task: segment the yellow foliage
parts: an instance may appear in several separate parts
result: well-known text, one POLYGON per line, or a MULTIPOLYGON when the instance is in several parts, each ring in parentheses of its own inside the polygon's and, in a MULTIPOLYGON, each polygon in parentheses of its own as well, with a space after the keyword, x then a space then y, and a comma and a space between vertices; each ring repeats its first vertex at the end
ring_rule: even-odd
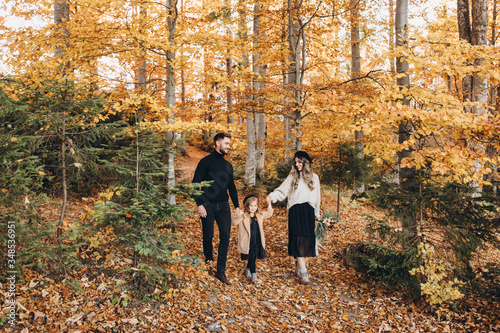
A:
POLYGON ((452 280, 447 279, 449 271, 442 262, 442 261, 437 258, 433 247, 427 244, 421 243, 418 246, 418 256, 422 258, 423 262, 421 266, 410 271, 411 275, 421 274, 425 281, 420 284, 422 293, 427 302, 432 305, 445 303, 445 302, 459 299, 465 296, 460 292, 459 287, 464 283, 456 278, 452 280))
MULTIPOLYGON (((211 16, 222 13, 220 2, 185 2, 177 12, 175 36, 169 36, 167 17, 164 5, 149 1, 142 2, 148 18, 139 15, 139 6, 108 0, 83 0, 76 3, 70 19, 63 24, 68 34, 61 34, 61 27, 53 22, 53 1, 19 0, 6 16, 30 19, 36 16, 44 22, 38 26, 15 28, 0 24, 5 51, 4 61, 11 75, 33 86, 41 85, 43 80, 64 78, 88 84, 109 93, 104 114, 88 120, 84 117, 74 119, 76 125, 87 128, 116 116, 126 121, 140 118, 140 127, 160 132, 192 133, 195 137, 204 132, 226 131, 234 134, 235 156, 243 156, 246 143, 244 119, 253 111, 265 113, 268 126, 266 144, 267 166, 283 158, 285 116, 293 119, 298 111, 302 117, 299 129, 293 130, 313 156, 329 157, 338 142, 353 140, 353 131, 363 131, 365 153, 377 156, 376 161, 393 163, 393 156, 402 149, 412 150, 413 156, 403 161, 402 166, 421 168, 428 165, 442 180, 477 181, 481 184, 483 175, 488 173, 488 156, 478 142, 491 142, 498 147, 498 112, 488 109, 490 119, 463 111, 478 103, 464 103, 461 91, 461 81, 467 74, 485 77, 490 85, 500 82, 499 49, 494 47, 476 47, 458 40, 456 24, 452 24, 452 15, 440 13, 426 20, 421 33, 410 24, 411 49, 389 48, 385 35, 372 32, 386 29, 388 22, 368 6, 360 5, 362 25, 367 33, 362 42, 362 80, 352 80, 348 62, 351 43, 347 29, 338 21, 332 24, 329 6, 316 6, 315 1, 303 1, 297 13, 304 23, 306 69, 303 82, 288 83, 286 75, 290 69, 290 49, 283 37, 288 24, 281 3, 264 1, 260 24, 265 34, 254 36, 251 30, 246 31, 246 38, 238 31, 239 10, 231 3, 231 17, 211 16), (389 72, 385 60, 403 55, 407 58, 412 85, 408 88, 397 86, 396 79, 405 75, 389 72), (166 54, 174 50, 176 58, 169 63, 175 71, 176 105, 167 105, 166 95, 167 85, 166 54), (414 125, 412 136, 407 142, 397 143, 398 126, 404 121, 411 121, 414 125), (139 68, 144 65, 148 77, 145 86, 138 85, 139 68), (252 65, 265 65, 265 73, 254 73, 252 65), (67 46, 62 53, 54 57, 55 47, 67 46), (232 60, 231 74, 227 73, 226 60, 232 60), (263 84, 258 91, 251 85, 258 80, 263 84), (252 64, 252 55, 258 55, 260 63, 252 64), (405 97, 412 101, 408 107, 401 102, 405 97), (473 65, 475 59, 484 59, 481 65, 473 65), (71 69, 61 74, 61 65, 71 69), (243 54, 250 57, 245 67, 243 54), (234 118, 234 125, 227 122, 228 117, 234 118), (473 168, 473 162, 486 168, 473 168), (232 97, 232 105, 227 104, 228 97, 232 97)), ((19 99, 20 94, 5 87, 5 91, 14 101, 19 99)), ((251 9, 248 5, 248 23, 251 9)))

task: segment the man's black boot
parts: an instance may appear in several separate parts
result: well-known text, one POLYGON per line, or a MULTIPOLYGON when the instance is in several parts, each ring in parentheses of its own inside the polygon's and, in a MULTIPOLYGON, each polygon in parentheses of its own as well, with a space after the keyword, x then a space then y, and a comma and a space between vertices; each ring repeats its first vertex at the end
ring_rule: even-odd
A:
POLYGON ((218 279, 223 283, 227 285, 232 285, 229 281, 225 275, 225 272, 221 272, 217 271, 214 276, 218 279))

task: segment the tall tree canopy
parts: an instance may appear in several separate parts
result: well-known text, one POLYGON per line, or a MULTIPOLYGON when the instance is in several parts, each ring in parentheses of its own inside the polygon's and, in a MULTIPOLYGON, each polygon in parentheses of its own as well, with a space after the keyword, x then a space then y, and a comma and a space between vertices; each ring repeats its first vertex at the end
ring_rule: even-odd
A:
POLYGON ((234 147, 237 155, 249 154, 246 160, 259 162, 247 171, 249 183, 253 183, 255 172, 287 157, 296 149, 307 149, 314 156, 330 156, 339 142, 357 139, 366 153, 374 155, 379 163, 392 165, 397 152, 412 152, 400 157, 401 170, 411 170, 430 167, 440 181, 474 182, 479 186, 487 183, 499 156, 486 153, 485 146, 494 149, 498 146, 498 113, 494 90, 499 80, 498 49, 488 41, 495 41, 498 30, 491 11, 494 1, 469 2, 465 1, 437 3, 423 0, 409 4, 407 24, 400 28, 394 19, 400 2, 358 1, 282 1, 270 0, 226 2, 205 0, 196 2, 177 1, 157 2, 150 1, 128 2, 83 0, 78 2, 21 0, 6 2, 4 18, 1 25, 4 75, 17 78, 30 85, 41 85, 44 80, 60 80, 63 66, 65 78, 77 82, 88 82, 110 94, 101 121, 117 116, 127 120, 138 106, 144 107, 147 126, 162 133, 177 133, 224 130, 237 134, 234 147), (37 19, 38 25, 11 26, 12 18, 37 19), (395 58, 404 59, 405 72, 393 68, 395 58), (399 140, 393 140, 406 125, 412 128, 399 140), (402 84, 403 75, 412 82, 402 84))

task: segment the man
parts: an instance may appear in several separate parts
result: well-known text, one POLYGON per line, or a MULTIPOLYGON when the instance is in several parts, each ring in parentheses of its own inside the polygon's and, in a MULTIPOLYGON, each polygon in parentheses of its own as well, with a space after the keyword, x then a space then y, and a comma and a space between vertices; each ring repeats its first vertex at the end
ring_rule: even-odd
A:
POLYGON ((193 183, 197 183, 213 181, 210 186, 202 188, 203 193, 195 198, 198 213, 201 218, 203 235, 203 249, 206 263, 209 265, 213 259, 213 247, 212 242, 214 230, 214 221, 216 221, 219 229, 220 240, 218 249, 217 268, 215 277, 227 285, 231 285, 225 274, 227 256, 229 244, 231 223, 231 211, 230 211, 228 191, 237 213, 239 213, 239 205, 238 198, 233 176, 233 166, 223 158, 229 152, 231 135, 224 133, 217 133, 214 138, 215 151, 209 155, 201 159, 197 166, 193 179, 193 183))

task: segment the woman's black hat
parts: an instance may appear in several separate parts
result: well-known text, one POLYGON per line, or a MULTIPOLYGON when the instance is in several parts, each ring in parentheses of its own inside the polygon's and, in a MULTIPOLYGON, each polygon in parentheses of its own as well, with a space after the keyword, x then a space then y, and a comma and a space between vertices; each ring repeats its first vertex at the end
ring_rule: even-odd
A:
POLYGON ((257 195, 253 194, 249 194, 251 195, 248 195, 244 198, 243 203, 244 206, 245 204, 245 203, 247 200, 248 199, 252 197, 254 197, 258 199, 257 195))
POLYGON ((303 151, 297 151, 294 156, 294 158, 296 157, 300 158, 304 158, 308 160, 310 164, 311 162, 312 164, 312 159, 307 152, 303 151))

